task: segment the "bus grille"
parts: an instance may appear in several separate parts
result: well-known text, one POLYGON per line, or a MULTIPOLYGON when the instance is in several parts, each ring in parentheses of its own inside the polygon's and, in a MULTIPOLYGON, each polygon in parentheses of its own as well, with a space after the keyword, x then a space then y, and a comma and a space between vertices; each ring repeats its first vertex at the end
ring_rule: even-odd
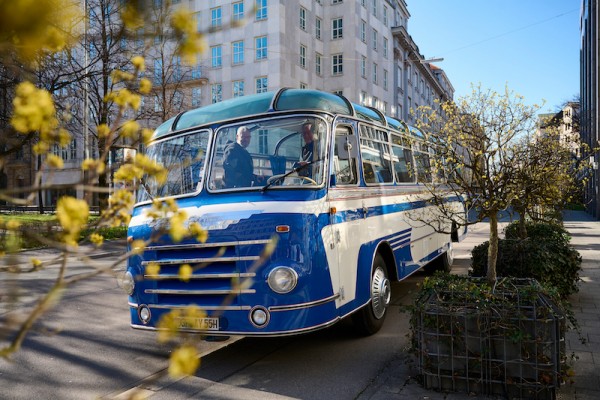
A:
POLYGON ((270 240, 254 240, 250 241, 235 241, 215 243, 147 246, 143 262, 145 287, 144 293, 157 296, 156 304, 170 308, 184 307, 193 304, 207 310, 246 309, 239 300, 240 296, 256 293, 251 284, 255 276, 254 267, 260 263, 261 253, 270 240), (179 273, 181 266, 188 264, 192 269, 192 274, 185 281, 179 273), (159 264, 159 273, 151 275, 146 271, 149 264, 159 264))

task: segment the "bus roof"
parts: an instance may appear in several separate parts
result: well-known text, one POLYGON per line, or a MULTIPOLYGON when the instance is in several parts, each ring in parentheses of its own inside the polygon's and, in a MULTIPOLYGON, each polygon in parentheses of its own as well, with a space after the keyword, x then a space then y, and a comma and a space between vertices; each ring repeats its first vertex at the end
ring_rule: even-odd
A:
POLYGON ((222 121, 265 113, 279 111, 303 110, 310 111, 323 111, 335 114, 351 116, 402 131, 406 131, 406 124, 386 116, 376 109, 352 103, 343 96, 331 93, 316 90, 284 88, 276 91, 238 97, 203 107, 183 112, 160 125, 154 132, 153 139, 157 139, 172 132, 222 121))

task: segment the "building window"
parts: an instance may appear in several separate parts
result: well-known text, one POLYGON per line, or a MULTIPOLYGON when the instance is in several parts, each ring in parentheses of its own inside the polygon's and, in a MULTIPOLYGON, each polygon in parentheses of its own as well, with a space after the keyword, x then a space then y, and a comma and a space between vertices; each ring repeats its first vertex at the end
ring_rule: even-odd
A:
POLYGON ((243 80, 239 80, 237 81, 233 81, 232 84, 232 94, 234 98, 244 96, 244 82, 243 80))
POLYGON ((383 72, 383 86, 386 91, 388 88, 388 71, 384 69, 383 72))
POLYGON ((374 51, 377 51, 378 35, 378 34, 377 30, 373 29, 372 34, 372 47, 374 51))
POLYGON ((385 37, 383 37, 383 54, 384 58, 388 58, 388 39, 385 37))
POLYGON ((192 67, 192 79, 200 79, 202 76, 201 62, 200 57, 199 58, 198 56, 196 65, 192 67))
POLYGON ((302 45, 300 45, 300 56, 299 61, 301 68, 306 68, 306 46, 302 45))
POLYGON ((318 53, 316 53, 315 58, 315 71, 316 75, 321 76, 322 74, 322 55, 318 53))
POLYGON ((222 101, 222 84, 214 84, 212 85, 211 86, 211 99, 212 103, 216 103, 222 101))
POLYGON ((174 56, 173 59, 173 66, 172 79, 170 79, 174 82, 178 82, 180 81, 182 77, 181 66, 181 57, 179 56, 174 56))
POLYGON ((321 27, 322 21, 321 19, 317 17, 315 20, 315 35, 316 39, 321 39, 321 27))
POLYGON ((173 107, 178 111, 180 111, 183 105, 183 94, 179 91, 175 91, 173 94, 173 107))
POLYGON ((157 84, 161 84, 163 79, 162 78, 163 70, 162 65, 162 61, 163 60, 157 59, 155 60, 154 61, 154 83, 157 84))
POLYGON ((215 47, 211 47, 211 64, 212 68, 220 68, 222 65, 222 47, 220 46, 213 46, 215 47))
POLYGON ((372 13, 376 18, 377 14, 377 9, 378 3, 377 5, 377 0, 372 0, 372 13))
POLYGON ((366 7, 366 0, 361 0, 361 5, 364 7, 366 7))
POLYGON ((259 77, 255 79, 256 93, 263 93, 268 91, 268 78, 266 77, 259 77))
POLYGON ((307 89, 308 87, 308 85, 306 83, 300 82, 299 87, 301 89, 307 89))
POLYGON ((268 47, 267 36, 263 36, 255 39, 256 59, 257 60, 267 59, 268 51, 268 47))
POLYGON ((264 129, 262 129, 258 131, 258 143, 259 153, 264 154, 269 154, 268 145, 269 131, 264 129))
POLYGON ((258 21, 267 19, 268 15, 267 10, 267 0, 256 0, 255 6, 256 4, 255 19, 258 21))
MULTIPOLYGON (((201 14, 202 13, 198 12, 195 14, 196 26, 197 24, 196 28, 197 32, 201 32, 202 31, 202 27, 201 14)), ((143 33, 143 28, 142 30, 142 35, 143 33)))
POLYGON ((332 4, 341 4, 343 1, 344 0, 332 0, 332 4))
POLYGON ((366 64, 367 60, 365 56, 361 56, 361 63, 360 65, 361 77, 366 78, 366 64))
POLYGON ((332 20, 332 39, 341 39, 343 36, 343 19, 341 18, 337 18, 332 20))
POLYGON ((332 56, 332 74, 335 75, 341 75, 343 72, 343 55, 341 54, 336 54, 332 56))
POLYGON ((361 91, 360 94, 360 98, 359 100, 361 105, 366 105, 367 95, 368 94, 364 91, 361 91))
POLYGON ((302 30, 306 31, 306 9, 302 7, 300 8, 299 21, 299 26, 302 30))
POLYGON ((201 88, 195 87, 197 88, 192 88, 192 107, 200 107, 201 103, 201 88))
POLYGON ((343 89, 339 89, 341 90, 336 90, 332 91, 332 93, 340 96, 343 96, 343 89))
POLYGON ((383 20, 384 26, 388 27, 388 10, 387 6, 384 5, 383 10, 383 20))
POLYGON ((234 21, 239 21, 243 19, 244 17, 244 5, 243 1, 239 2, 233 3, 233 15, 232 17, 234 21))
MULTIPOLYGON (((77 157, 77 143, 76 139, 73 139, 70 143, 70 148, 69 146, 70 154, 70 158, 72 159, 76 159, 77 157)), ((21 154, 21 159, 22 157, 22 152, 21 154)))
POLYGON ((378 83, 378 65, 375 63, 373 63, 373 68, 372 75, 373 83, 376 84, 378 83))
POLYGON ((244 62, 244 42, 242 41, 232 42, 233 65, 237 65, 245 63, 244 62))
POLYGON ((211 27, 214 28, 221 27, 222 23, 222 12, 221 7, 219 7, 211 9, 211 27))
POLYGON ((362 42, 366 43, 366 22, 363 20, 361 20, 360 27, 360 38, 362 42))

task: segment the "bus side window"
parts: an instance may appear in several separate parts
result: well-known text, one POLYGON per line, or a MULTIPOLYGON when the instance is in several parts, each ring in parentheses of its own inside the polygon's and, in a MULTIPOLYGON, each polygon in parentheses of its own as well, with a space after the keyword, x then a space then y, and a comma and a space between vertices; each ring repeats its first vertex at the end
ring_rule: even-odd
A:
POLYGON ((356 160, 353 156, 354 151, 349 151, 346 148, 348 143, 356 143, 356 140, 347 140, 352 136, 352 132, 348 127, 338 126, 336 130, 334 149, 334 172, 336 176, 336 184, 339 185, 357 184, 356 160))

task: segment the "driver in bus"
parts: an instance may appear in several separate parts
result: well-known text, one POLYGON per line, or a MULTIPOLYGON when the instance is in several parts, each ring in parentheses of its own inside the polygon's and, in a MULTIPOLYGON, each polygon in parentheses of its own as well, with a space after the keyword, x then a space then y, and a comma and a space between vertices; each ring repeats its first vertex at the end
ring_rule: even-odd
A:
POLYGON ((251 139, 251 132, 245 125, 238 128, 236 135, 236 142, 229 141, 225 147, 224 152, 224 159, 223 163, 224 173, 223 181, 226 188, 232 188, 249 187, 260 183, 263 179, 253 173, 254 167, 252 157, 246 149, 250 143, 251 139))
MULTIPOLYGON (((301 134, 305 144, 302 148, 301 153, 301 160, 294 164, 294 168, 296 169, 313 161, 314 147, 314 134, 313 125, 311 122, 307 122, 302 125, 301 134)), ((298 175, 307 177, 312 178, 312 169, 308 167, 302 169, 298 171, 298 175)))

